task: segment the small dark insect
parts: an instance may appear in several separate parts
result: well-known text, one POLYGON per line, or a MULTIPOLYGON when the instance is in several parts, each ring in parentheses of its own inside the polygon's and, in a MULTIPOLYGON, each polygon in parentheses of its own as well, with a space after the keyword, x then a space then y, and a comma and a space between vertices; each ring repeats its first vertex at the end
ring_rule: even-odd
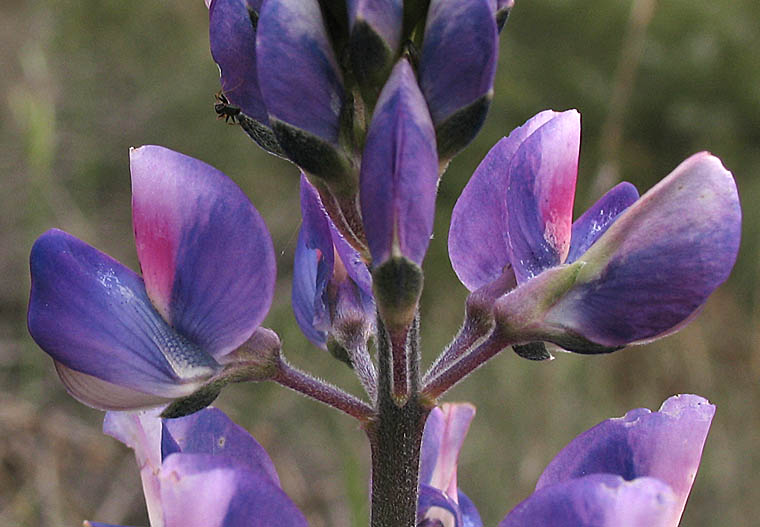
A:
POLYGON ((241 111, 239 107, 232 105, 221 90, 215 94, 214 110, 219 120, 224 119, 226 123, 233 124, 237 124, 237 117, 241 111))

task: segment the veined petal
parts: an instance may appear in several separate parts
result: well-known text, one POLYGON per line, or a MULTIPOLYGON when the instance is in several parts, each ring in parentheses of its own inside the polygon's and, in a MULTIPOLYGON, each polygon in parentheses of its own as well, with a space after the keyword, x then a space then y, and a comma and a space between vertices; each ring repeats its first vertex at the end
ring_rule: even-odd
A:
POLYGON ((161 483, 161 499, 166 520, 166 527, 307 527, 306 520, 290 499, 271 479, 267 474, 250 471, 247 467, 238 465, 227 457, 207 454, 172 454, 165 459, 159 475, 161 483))
POLYGON ((246 468, 255 473, 267 476, 279 487, 279 479, 272 461, 263 447, 245 430, 234 422, 221 411, 215 408, 207 408, 186 417, 162 420, 161 451, 162 460, 172 453, 179 452, 185 454, 209 454, 228 457, 237 467, 246 468))
POLYGON ((670 525, 677 525, 696 475, 705 441, 715 412, 715 407, 702 397, 691 395, 673 396, 665 401, 658 412, 651 412, 647 409, 630 410, 624 417, 606 420, 578 436, 562 450, 546 468, 536 485, 537 490, 588 474, 605 473, 619 475, 627 481, 642 477, 653 477, 666 483, 673 491, 674 506, 670 510, 670 525))
POLYGON ((447 157, 463 147, 474 137, 484 121, 491 97, 498 56, 498 34, 492 6, 489 0, 464 0, 453 2, 449 0, 431 0, 428 10, 419 68, 420 86, 428 103, 433 122, 443 136, 449 135, 453 130, 444 131, 445 123, 464 113, 468 114, 466 119, 460 119, 456 128, 467 129, 464 136, 452 140, 456 145, 449 146, 449 137, 440 137, 438 147, 444 150, 442 154, 447 157))
POLYGON ((566 263, 572 263, 582 254, 610 227, 617 217, 621 213, 639 198, 638 190, 631 183, 622 182, 611 189, 590 208, 573 223, 570 247, 566 263))
POLYGON ((573 109, 555 115, 531 134, 522 142, 512 158, 509 168, 509 183, 506 198, 509 214, 507 219, 511 259, 519 284, 546 269, 564 262, 569 250, 573 208, 580 142, 580 114, 573 109))
POLYGON ((595 474, 543 487, 519 505, 500 523, 500 527, 676 527, 668 518, 676 504, 671 490, 665 483, 653 478, 639 478, 631 481, 609 474, 595 474))
POLYGON ((363 221, 374 265, 379 265, 395 255, 403 255, 418 264, 422 262, 432 233, 438 178, 438 164, 434 131, 430 116, 411 67, 406 59, 401 59, 395 66, 388 81, 382 91, 370 125, 364 149, 360 178, 360 196, 363 221))
POLYGON ((270 117, 310 133, 333 145, 337 145, 340 123, 340 115, 344 98, 343 84, 338 64, 329 39, 318 1, 314 0, 279 0, 272 2, 265 2, 260 13, 256 47, 260 85, 270 117))
POLYGON ((161 147, 145 146, 130 151, 133 197, 133 219, 137 250, 149 296, 158 310, 173 327, 204 350, 216 357, 220 357, 245 342, 264 318, 272 302, 275 277, 275 262, 272 242, 262 218, 239 187, 222 173, 205 163, 161 147))
MULTIPOLYGON (((188 395, 220 368, 213 358, 173 330, 153 307, 146 293, 143 281, 134 273, 113 259, 63 231, 49 230, 36 241, 30 256, 32 280, 28 317, 29 331, 39 346, 57 362, 69 389, 76 393, 81 382, 82 399, 95 406, 108 407, 108 403, 100 404, 86 376, 77 376, 75 371, 104 382, 98 388, 116 385, 121 391, 113 397, 129 399, 136 392, 157 396, 156 401, 188 395)), ((110 400, 113 394, 103 393, 104 401, 110 400)))
POLYGON ((717 158, 704 152, 689 158, 618 217, 609 229, 577 260, 586 262, 574 286, 546 315, 547 324, 573 332, 592 342, 607 346, 619 346, 660 336, 678 327, 693 314, 728 276, 737 256, 741 226, 741 212, 734 179, 717 158))
POLYGON ((209 11, 209 32, 211 53, 220 70, 222 91, 231 103, 239 107, 245 114, 266 125, 269 123, 267 111, 259 86, 256 59, 256 29, 251 17, 251 11, 257 15, 262 1, 244 0, 215 0, 209 11))

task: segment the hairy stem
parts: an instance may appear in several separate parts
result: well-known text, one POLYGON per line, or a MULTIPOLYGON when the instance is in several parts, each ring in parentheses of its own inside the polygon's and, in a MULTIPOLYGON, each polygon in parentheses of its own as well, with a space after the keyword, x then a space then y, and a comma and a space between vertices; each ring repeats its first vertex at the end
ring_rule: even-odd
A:
POLYGON ((349 346, 346 348, 351 362, 355 372, 362 386, 372 402, 375 403, 377 399, 377 373, 373 362, 368 351, 366 341, 362 340, 362 342, 358 343, 354 346, 349 346))
POLYGON ((426 382, 433 378, 448 367, 474 345, 483 335, 479 328, 470 323, 467 319, 453 340, 439 356, 426 373, 422 382, 426 382))
MULTIPOLYGON (((413 392, 400 407, 392 393, 392 354, 390 337, 379 320, 378 327, 378 361, 379 377, 377 418, 364 426, 371 445, 372 465, 371 527, 414 527, 416 522, 419 475, 420 449, 425 420, 430 409, 421 403, 417 393, 413 392)), ((416 338, 408 340, 411 349, 407 350, 415 361, 419 351, 416 338)))
POLYGON ((426 382, 422 390, 423 395, 435 400, 491 358, 504 349, 514 344, 508 336, 504 335, 497 326, 491 335, 459 360, 455 362, 426 382))
POLYGON ((289 365, 284 358, 280 358, 277 373, 271 378, 276 382, 306 396, 335 408, 363 422, 367 422, 373 418, 375 413, 373 409, 363 401, 345 392, 334 386, 289 365))

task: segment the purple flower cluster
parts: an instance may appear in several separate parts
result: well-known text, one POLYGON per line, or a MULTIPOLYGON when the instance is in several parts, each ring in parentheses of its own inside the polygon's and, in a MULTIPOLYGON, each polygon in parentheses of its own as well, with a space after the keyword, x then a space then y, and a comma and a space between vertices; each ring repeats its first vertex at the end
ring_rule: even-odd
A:
MULTIPOLYGON (((550 462, 539 479, 534 493, 513 509, 498 526, 503 527, 677 527, 695 477, 715 407, 699 396, 682 395, 669 398, 656 413, 643 408, 629 411, 624 417, 606 420, 576 437, 550 462)), ((265 450, 246 432, 217 409, 208 408, 189 416, 171 420, 161 419, 153 412, 107 414, 103 431, 133 448, 140 469, 151 527, 306 527, 304 516, 281 489, 278 476, 265 450)), ((434 409, 428 417, 422 442, 418 526, 483 527, 474 503, 457 487, 457 460, 475 411, 473 405, 457 403, 434 409)), ((92 522, 93 527, 108 525, 92 522)))
MULTIPOLYGON (((453 269, 469 291, 463 328, 424 376, 420 376, 419 301, 423 284, 422 265, 433 231, 437 187, 449 162, 480 130, 492 98, 499 34, 514 3, 510 0, 209 0, 210 47, 222 77, 215 112, 237 124, 263 148, 300 168, 302 223, 295 252, 292 297, 295 320, 309 341, 350 365, 369 397, 368 403, 287 364, 276 332, 260 327, 273 300, 276 268, 272 241, 261 217, 243 192, 221 172, 193 158, 153 145, 131 150, 133 223, 141 276, 68 233, 51 229, 32 247, 28 327, 33 338, 52 359, 66 390, 85 404, 109 411, 104 430, 134 449, 141 472, 152 527, 304 527, 307 521, 284 492, 265 449, 210 404, 230 382, 273 380, 357 418, 369 438, 372 454, 372 527, 481 527, 476 507, 457 485, 457 459, 475 410, 469 404, 438 404, 438 397, 506 347, 531 360, 551 358, 546 343, 577 353, 603 353, 664 336, 688 323, 731 272, 739 248, 741 213, 734 178, 717 157, 703 151, 690 157, 642 197, 631 183, 618 184, 573 222, 573 209, 580 148, 580 113, 542 111, 497 143, 478 167, 454 208, 448 246, 453 269), (121 412, 160 406, 162 411, 121 412)), ((677 526, 695 475, 715 407, 698 396, 668 398, 658 413, 640 409, 598 425, 575 439, 547 466, 533 494, 508 514, 499 527, 677 526)))

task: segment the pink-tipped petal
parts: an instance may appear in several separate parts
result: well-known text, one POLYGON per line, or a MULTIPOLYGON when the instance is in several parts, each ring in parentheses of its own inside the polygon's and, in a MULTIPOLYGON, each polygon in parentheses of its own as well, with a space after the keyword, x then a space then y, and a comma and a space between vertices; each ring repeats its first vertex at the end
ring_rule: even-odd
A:
POLYGON ((509 244, 507 233, 507 190, 509 183, 509 167, 512 159, 521 144, 539 128, 559 114, 549 110, 541 112, 513 131, 494 146, 477 168, 454 207, 448 243, 449 255, 455 271, 462 282, 471 292, 499 278, 510 263, 509 244))
POLYGON ((266 315, 273 297, 275 273, 275 263, 272 243, 262 218, 238 186, 218 170, 190 157, 156 146, 145 146, 130 151, 133 195, 133 219, 137 249, 148 293, 154 305, 173 327, 210 354, 218 357, 234 349, 247 340, 266 315))
POLYGON ((509 169, 509 186, 506 196, 509 213, 507 220, 510 243, 510 258, 519 283, 531 278, 546 269, 564 262, 569 250, 573 208, 580 142, 580 114, 573 109, 556 115, 537 129, 523 141, 513 157, 509 169))

